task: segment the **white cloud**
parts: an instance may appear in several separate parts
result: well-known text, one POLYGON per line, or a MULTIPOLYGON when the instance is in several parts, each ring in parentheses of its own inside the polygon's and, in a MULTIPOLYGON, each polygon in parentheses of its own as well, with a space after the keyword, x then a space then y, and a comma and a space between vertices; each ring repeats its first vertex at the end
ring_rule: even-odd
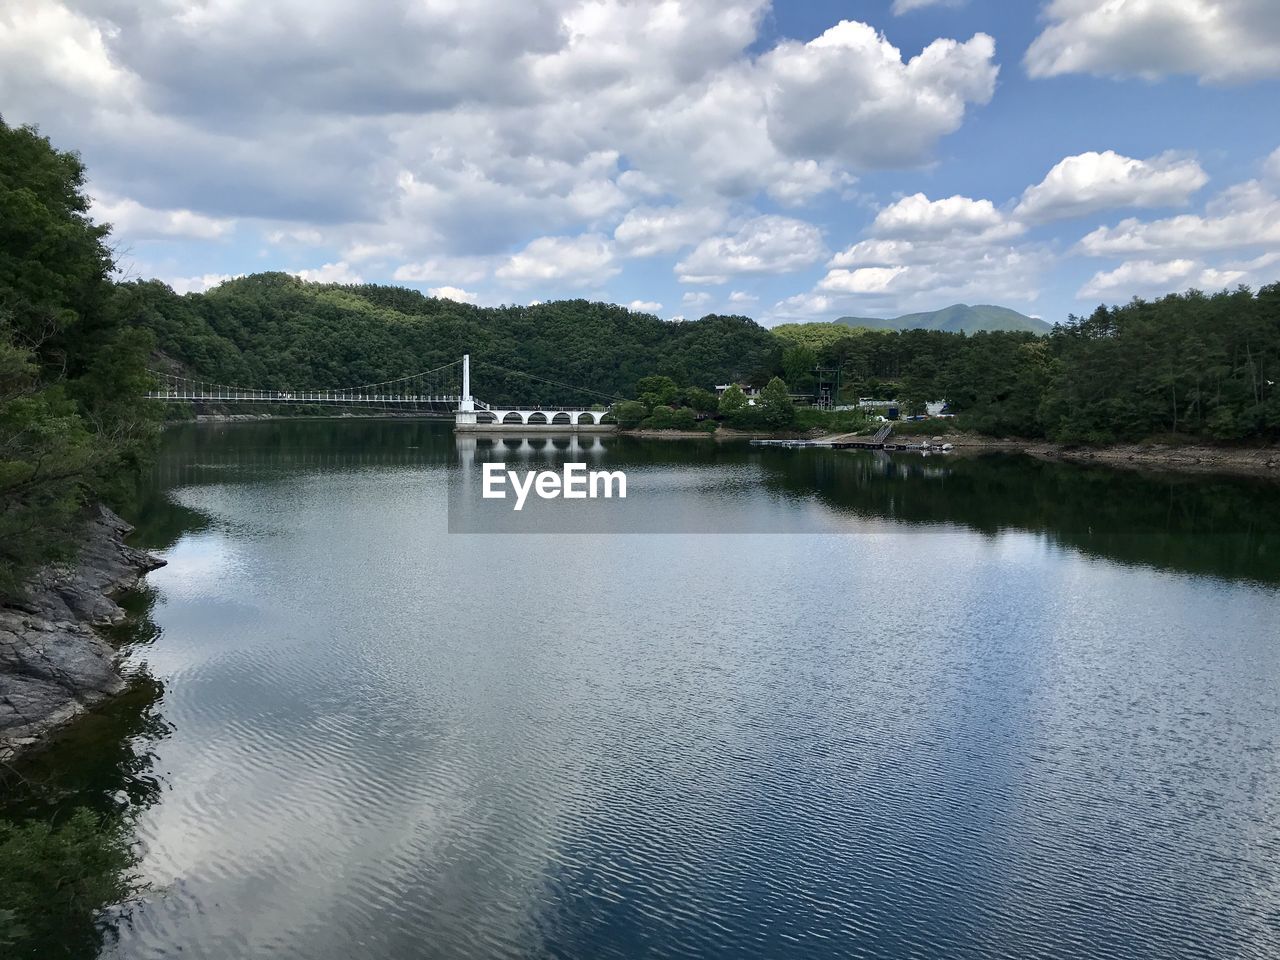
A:
POLYGON ((416 263, 403 263, 394 270, 393 278, 400 282, 423 282, 440 281, 446 276, 460 283, 478 282, 488 276, 491 265, 487 258, 452 257, 439 257, 416 263))
POLYGON ((1213 291, 1233 285, 1245 277, 1246 270, 1217 270, 1192 259, 1178 259, 1164 262, 1145 260, 1125 262, 1115 269, 1096 273, 1076 294, 1081 299, 1112 297, 1130 298, 1141 295, 1156 295, 1193 288, 1213 291))
POLYGON ((639 300, 633 300, 626 307, 631 311, 637 313, 656 314, 663 309, 663 304, 659 302, 639 300))
POLYGON ((910 309, 935 309, 957 302, 1005 302, 1028 305, 1037 299, 1039 278, 1049 261, 1049 251, 1041 245, 1016 245, 1011 243, 1025 228, 987 201, 956 196, 935 202, 921 194, 901 199, 879 211, 868 237, 835 254, 828 262, 828 272, 812 291, 785 299, 774 306, 767 319, 773 322, 822 318, 859 309, 903 312, 910 309))
POLYGON ((359 284, 363 282, 361 276, 353 271, 348 263, 343 260, 331 263, 327 263, 318 268, 295 271, 295 275, 306 281, 330 284, 359 284))
POLYGON ((732 291, 728 299, 729 303, 736 305, 747 305, 756 303, 759 299, 757 295, 744 291, 732 291))
POLYGON ((967 0, 894 0, 892 11, 893 15, 900 16, 919 9, 938 6, 955 8, 962 6, 967 0))
POLYGON ((1264 175, 1267 179, 1280 182, 1280 149, 1276 149, 1264 163, 1264 175))
POLYGON ((114 60, 109 45, 113 34, 93 19, 57 2, 6 4, 0 22, 0 99, 30 102, 43 109, 55 109, 64 96, 85 97, 107 104, 138 95, 139 79, 114 60))
POLYGON ((201 276, 189 277, 179 277, 171 278, 165 281, 175 292, 182 294, 193 292, 201 293, 242 275, 218 274, 206 274, 201 276))
POLYGON ((865 267, 852 270, 842 269, 831 270, 819 284, 819 288, 825 291, 863 294, 872 293, 882 293, 889 289, 893 281, 909 270, 905 265, 895 267, 865 267))
POLYGON ((647 257, 662 253, 671 253, 697 242, 722 227, 726 219, 724 209, 717 207, 685 207, 672 206, 659 208, 649 207, 636 207, 630 210, 614 231, 614 240, 630 257, 647 257))
POLYGON ((1052 168, 1041 183, 1028 188, 1015 212, 1017 216, 1040 222, 1084 215, 1109 208, 1178 206, 1186 204, 1191 196, 1208 182, 1208 176, 1195 160, 1168 153, 1144 161, 1123 156, 1113 151, 1090 152, 1066 158, 1052 168))
POLYGON ((1082 239, 1079 246, 1081 252, 1094 256, 1120 256, 1143 255, 1171 256, 1263 246, 1280 247, 1280 199, 1260 182, 1252 181, 1228 189, 1207 206, 1205 215, 1188 214, 1149 222, 1130 217, 1113 227, 1100 227, 1082 239))
POLYGON ((312 228, 298 228, 294 229, 283 229, 273 230, 266 233, 266 240, 273 245, 283 245, 287 244, 305 246, 320 246, 324 241, 324 236, 319 230, 312 228))
POLYGON ((543 282, 555 282, 573 286, 589 286, 599 284, 620 272, 611 247, 603 235, 589 234, 575 237, 542 237, 533 241, 496 270, 495 277, 514 286, 526 286, 543 282))
MULTIPOLYGON (((534 263, 505 256, 536 237, 613 236, 607 260, 675 253, 726 230, 727 211, 749 218, 762 198, 793 206, 850 186, 860 169, 928 163, 939 140, 959 128, 969 110, 990 100, 997 71, 990 37, 935 41, 910 58, 867 25, 844 21, 809 43, 761 41, 769 0, 468 0, 370 0, 359 9, 330 1, 274 3, 268 17, 242 0, 157 4, 134 0, 44 0, 6 5, 0 16, 0 98, 8 122, 39 122, 57 144, 83 150, 107 196, 128 197, 149 214, 152 234, 202 237, 252 220, 270 244, 325 247, 311 261, 373 275, 394 263, 398 281, 470 285, 499 265, 517 285, 540 272, 534 263), (437 268, 452 259, 480 263, 484 273, 437 268)), ((593 277, 617 271, 598 262, 593 277)))
POLYGON ((461 303, 476 304, 479 299, 479 295, 454 286, 442 286, 427 289, 428 294, 432 297, 450 300, 461 303))
POLYGON ((844 20, 807 44, 785 40, 761 58, 760 65, 766 78, 768 131, 772 139, 787 155, 811 158, 832 158, 861 169, 923 164, 936 141, 959 128, 969 105, 990 102, 999 68, 993 63, 995 48, 992 37, 979 33, 965 43, 937 39, 914 58, 904 63, 901 52, 868 24, 844 20))
POLYGON ((231 219, 207 217, 185 209, 161 210, 148 208, 131 199, 113 197, 107 194, 100 194, 92 200, 91 213, 96 221, 110 223, 115 237, 126 241, 152 239, 160 237, 202 239, 208 240, 225 237, 234 229, 235 221, 231 219))
POLYGON ((677 275, 681 282, 695 284, 718 284, 727 282, 731 276, 762 274, 778 274, 798 270, 816 263, 827 254, 820 229, 807 222, 777 215, 763 215, 747 221, 733 234, 709 238, 701 243, 683 260, 676 264, 677 275))
POLYGON ((979 237, 985 240, 993 240, 1011 237, 1023 232, 1023 226, 1007 219, 990 200, 974 200, 960 195, 932 202, 922 193, 904 198, 882 209, 877 215, 872 230, 877 237, 940 240, 952 237, 979 237))
POLYGON ((1033 41, 1026 55, 1026 67, 1032 76, 1045 77, 1071 73, 1087 73, 1104 76, 1138 76, 1151 79, 1173 74, 1192 75, 1210 83, 1230 83, 1280 76, 1280 6, 1273 0, 1053 0, 1044 11, 1050 25, 1033 41))
POLYGON ((703 291, 688 291, 683 294, 682 299, 682 303, 686 305, 699 307, 711 302, 712 296, 709 292, 703 291))

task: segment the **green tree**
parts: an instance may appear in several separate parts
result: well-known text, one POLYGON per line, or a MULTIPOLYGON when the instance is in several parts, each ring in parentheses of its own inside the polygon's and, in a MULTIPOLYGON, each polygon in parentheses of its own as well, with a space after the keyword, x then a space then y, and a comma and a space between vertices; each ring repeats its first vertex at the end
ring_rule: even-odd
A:
POLYGON ((686 406, 699 413, 715 413, 718 409, 718 399, 715 394, 710 391, 696 387, 688 387, 684 392, 684 402, 686 406))
POLYGON ((654 407, 648 420, 645 421, 645 425, 654 429, 671 429, 674 425, 674 409, 666 405, 659 405, 654 407))
POLYGON ((772 429, 782 429, 794 424, 796 417, 794 405, 790 397, 786 383, 778 377, 773 377, 761 392, 758 402, 761 422, 772 429))
POLYGON ((691 430, 695 428, 697 424, 697 418, 695 413, 691 408, 683 407, 674 410, 671 416, 671 426, 673 429, 686 430, 691 430))
POLYGON ((739 385, 735 384, 730 384, 720 397, 718 404, 718 412, 725 417, 731 417, 747 409, 749 405, 749 401, 739 385))
POLYGON ((136 466, 146 457, 156 436, 156 415, 140 399, 150 382, 144 365, 153 341, 148 332, 127 328, 133 316, 115 296, 105 228, 89 220, 83 166, 76 155, 59 151, 30 127, 12 128, 0 120, 0 594, 12 595, 34 567, 69 555, 84 507, 94 499, 121 493, 136 466))
POLYGON ((637 427, 650 413, 643 403, 635 401, 621 401, 614 406, 613 411, 614 416, 619 426, 625 429, 637 427))
POLYGON ((806 381, 812 381, 813 371, 817 364, 817 354, 811 347, 802 343, 796 343, 785 348, 782 357, 782 365, 785 377, 787 382, 798 385, 806 381))
POLYGON ((641 402, 651 409, 659 405, 671 406, 677 401, 680 395, 680 389, 671 377, 654 375, 640 378, 637 382, 637 393, 641 402))

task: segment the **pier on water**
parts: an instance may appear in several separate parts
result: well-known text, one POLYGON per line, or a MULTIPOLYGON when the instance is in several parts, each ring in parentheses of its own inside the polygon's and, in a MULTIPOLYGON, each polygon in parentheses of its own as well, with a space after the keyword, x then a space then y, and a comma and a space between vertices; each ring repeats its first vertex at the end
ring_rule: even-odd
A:
POLYGON ((835 435, 807 440, 794 439, 784 440, 751 440, 753 446, 772 446, 790 448, 855 449, 884 450, 892 431, 891 425, 884 425, 871 437, 854 434, 835 435))

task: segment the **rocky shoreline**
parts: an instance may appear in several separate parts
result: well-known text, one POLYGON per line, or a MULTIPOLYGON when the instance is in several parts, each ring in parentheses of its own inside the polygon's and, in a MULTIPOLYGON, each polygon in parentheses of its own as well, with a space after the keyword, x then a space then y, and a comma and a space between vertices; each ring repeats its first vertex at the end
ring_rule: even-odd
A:
POLYGON ((165 564, 163 560, 124 544, 132 527, 105 507, 99 507, 88 524, 79 559, 73 566, 49 568, 33 578, 24 601, 0 607, 0 762, 8 759, 99 702, 126 689, 127 683, 117 668, 118 652, 94 629, 120 623, 126 616, 111 595, 136 585, 142 575, 165 564))

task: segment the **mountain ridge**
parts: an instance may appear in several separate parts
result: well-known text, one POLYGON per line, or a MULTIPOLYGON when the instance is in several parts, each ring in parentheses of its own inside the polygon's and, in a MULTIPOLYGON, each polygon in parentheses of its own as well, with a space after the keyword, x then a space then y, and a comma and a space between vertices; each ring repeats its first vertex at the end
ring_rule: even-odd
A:
POLYGON ((844 317, 836 319, 831 323, 874 330, 899 330, 920 329, 970 333, 982 331, 1017 331, 1044 334, 1052 330, 1052 325, 1040 319, 1028 316, 1012 309, 995 305, 981 305, 955 304, 936 311, 909 314, 890 319, 880 318, 844 317))

